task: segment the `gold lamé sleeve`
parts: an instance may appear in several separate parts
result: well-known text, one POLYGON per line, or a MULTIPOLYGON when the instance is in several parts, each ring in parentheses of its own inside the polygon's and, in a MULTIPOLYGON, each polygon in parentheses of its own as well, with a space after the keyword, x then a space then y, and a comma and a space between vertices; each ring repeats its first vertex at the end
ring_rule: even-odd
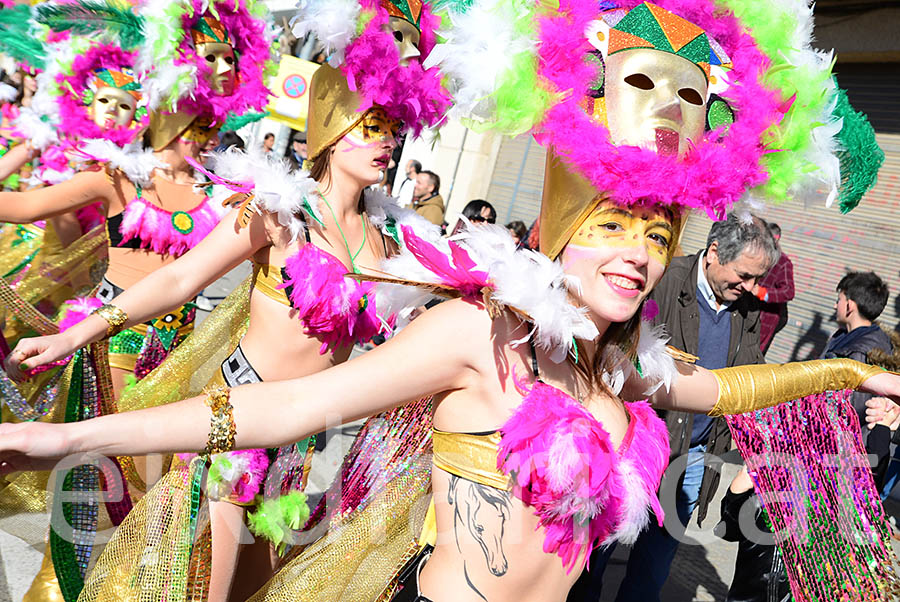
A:
POLYGON ((882 368, 843 358, 778 364, 747 365, 714 370, 711 371, 718 382, 719 390, 717 402, 708 415, 714 416, 740 414, 773 406, 788 401, 823 392, 858 388, 867 378, 885 372, 882 368))

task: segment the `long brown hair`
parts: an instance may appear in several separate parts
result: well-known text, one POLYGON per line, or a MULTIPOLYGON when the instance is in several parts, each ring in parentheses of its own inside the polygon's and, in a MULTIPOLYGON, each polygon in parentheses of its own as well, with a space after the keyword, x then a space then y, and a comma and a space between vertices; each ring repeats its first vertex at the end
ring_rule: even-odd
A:
MULTIPOLYGON (((312 164, 309 171, 312 179, 321 184, 325 180, 331 183, 331 158, 335 148, 336 143, 325 149, 316 157, 312 160, 312 164)), ((364 191, 361 191, 358 203, 358 210, 361 214, 365 209, 364 191)))
POLYGON ((603 373, 611 373, 614 368, 615 355, 603 353, 607 346, 617 346, 629 361, 634 361, 637 356, 637 351, 640 335, 640 326, 642 310, 642 305, 635 314, 629 320, 610 324, 606 331, 599 339, 593 350, 589 352, 584 341, 576 339, 577 359, 571 353, 567 358, 574 371, 577 383, 584 386, 586 394, 603 393, 608 395, 615 396, 613 392, 602 378, 603 373))

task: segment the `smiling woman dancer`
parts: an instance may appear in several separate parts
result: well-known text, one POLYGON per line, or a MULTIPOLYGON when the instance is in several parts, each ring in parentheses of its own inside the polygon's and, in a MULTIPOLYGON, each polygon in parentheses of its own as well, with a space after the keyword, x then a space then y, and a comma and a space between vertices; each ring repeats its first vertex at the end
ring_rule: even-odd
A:
MULTIPOLYGON (((597 59, 607 60, 606 95, 628 107, 645 106, 642 119, 629 121, 614 111, 598 112, 600 95, 558 94, 540 134, 550 148, 542 208, 541 254, 518 251, 506 233, 488 226, 468 230, 460 241, 430 243, 405 231, 406 252, 392 265, 396 274, 456 291, 465 298, 448 301, 423 314, 392 340, 357 359, 305 378, 211 390, 205 398, 68 425, 42 424, 0 426, 0 461, 6 471, 86 449, 108 455, 206 449, 206 453, 287 443, 324 429, 329 412, 351 421, 426 395, 434 395, 434 518, 437 535, 403 574, 397 600, 563 600, 594 546, 615 541, 633 541, 653 510, 662 517, 655 493, 668 456, 665 427, 642 397, 657 407, 720 414, 741 413, 826 389, 850 387, 900 399, 900 377, 853 362, 833 361, 706 370, 673 360, 641 325, 642 303, 662 275, 676 245, 686 207, 723 211, 750 186, 764 180, 762 134, 775 124, 781 98, 759 84, 763 62, 757 48, 737 29, 737 23, 709 1, 628 4, 620 13, 598 15, 596 3, 561 0, 558 10, 538 13, 542 45, 537 46, 548 84, 562 91, 597 89, 597 59), (705 134, 696 99, 710 100, 709 84, 722 75, 710 69, 711 56, 723 63, 727 51, 734 62, 731 96, 737 106, 727 134, 717 127, 705 134), (636 154, 633 179, 605 177, 594 168, 602 150, 636 154), (672 187, 645 185, 638 157, 652 173, 678 176, 672 187), (694 152, 710 152, 724 163, 690 170, 686 163, 694 152), (662 103, 650 99, 647 87, 628 82, 636 73, 652 80, 662 103), (709 182, 705 169, 726 169, 727 181, 709 182), (630 131, 629 146, 612 134, 618 124, 630 131), (678 48, 658 49, 675 36, 683 42, 678 48), (586 51, 596 62, 581 68, 586 51), (593 54, 596 39, 610 43, 593 54), (576 154, 574 145, 596 144, 576 154)), ((386 594, 398 559, 378 556, 379 541, 355 540, 367 558, 341 553, 326 565, 308 564, 282 575, 258 596, 263 599, 372 600, 386 594)), ((415 532, 418 525, 393 526, 415 532)))
MULTIPOLYGON (((367 341, 387 325, 389 317, 379 315, 373 287, 343 278, 346 272, 359 273, 378 265, 398 248, 398 228, 411 227, 422 235, 439 236, 426 222, 368 187, 378 182, 389 160, 401 122, 390 115, 414 118, 409 130, 436 125, 447 102, 436 68, 425 72, 416 57, 402 57, 403 46, 395 42, 394 29, 400 29, 427 53, 434 36, 432 19, 426 5, 395 20, 389 20, 390 2, 377 7, 378 26, 352 43, 350 56, 360 44, 381 44, 385 54, 383 70, 392 69, 399 78, 420 78, 424 85, 403 91, 403 97, 392 98, 389 89, 381 90, 379 105, 360 112, 365 99, 348 88, 347 77, 359 79, 361 73, 352 71, 347 76, 326 64, 317 70, 311 81, 309 127, 311 171, 296 173, 260 154, 226 153, 210 157, 215 171, 210 177, 251 195, 187 255, 138 282, 111 302, 130 317, 125 327, 191 298, 221 274, 250 258, 254 263, 251 291, 241 286, 228 304, 232 315, 243 319, 242 308, 249 312, 249 325, 214 313, 209 322, 231 326, 237 331, 221 333, 217 327, 199 329, 188 343, 121 400, 119 410, 132 408, 138 399, 155 406, 172 397, 172 389, 197 378, 206 350, 235 340, 213 375, 211 385, 233 385, 306 376, 347 360, 354 343, 367 341), (412 104, 430 108, 417 114, 405 110, 412 104), (152 294, 159 289, 172 292, 167 298, 152 294)), ((193 597, 244 600, 272 576, 268 545, 241 548, 238 541, 245 509, 264 493, 269 498, 304 488, 313 446, 308 438, 278 450, 267 478, 271 455, 263 448, 213 458, 209 533, 198 542, 176 541, 197 551, 191 565, 206 568, 193 573, 186 586, 193 597), (240 580, 233 580, 238 561, 247 571, 240 580)), ((30 357, 29 366, 52 362, 106 335, 108 323, 95 315, 61 334, 22 342, 15 350, 30 357)), ((162 531, 159 509, 151 503, 138 504, 120 528, 107 554, 117 554, 117 542, 133 540, 147 523, 162 531)), ((182 462, 177 473, 150 493, 154 499, 169 491, 171 505, 190 503, 190 490, 174 490, 168 483, 189 478, 188 464, 182 462)), ((91 599, 94 586, 114 592, 119 580, 105 578, 101 568, 90 579, 83 597, 91 599)), ((116 555, 119 570, 126 566, 147 574, 140 562, 145 552, 142 544, 125 558, 116 555)), ((163 562, 153 567, 160 580, 172 579, 163 562)), ((303 504, 303 496, 286 496, 279 504, 303 504)), ((143 545, 165 545, 148 540, 143 545)), ((12 366, 14 377, 23 376, 12 366)))

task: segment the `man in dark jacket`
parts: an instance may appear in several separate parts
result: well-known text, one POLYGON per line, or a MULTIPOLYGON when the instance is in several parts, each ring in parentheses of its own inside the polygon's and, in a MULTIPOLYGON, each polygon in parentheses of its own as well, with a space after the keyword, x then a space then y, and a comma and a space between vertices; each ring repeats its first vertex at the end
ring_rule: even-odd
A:
MULTIPOLYGON (((671 345, 698 357, 697 365, 710 369, 765 362, 759 343, 760 326, 759 301, 751 292, 779 257, 773 238, 761 219, 730 214, 727 219, 714 224, 709 234, 706 249, 694 255, 675 258, 650 297, 659 305, 660 312, 655 321, 666 325, 671 345)), ((687 467, 682 469, 677 480, 668 475, 660 492, 666 514, 686 525, 696 506, 698 510, 698 525, 703 519, 720 480, 718 471, 705 469, 704 454, 721 455, 729 449, 731 437, 725 420, 704 415, 670 411, 662 414, 669 430, 671 451, 670 461, 687 456, 687 467), (672 490, 675 487, 675 508, 671 507, 672 490)), ((617 601, 656 602, 668 575, 679 540, 651 519, 648 529, 641 533, 631 552, 625 577, 619 590, 617 601)))

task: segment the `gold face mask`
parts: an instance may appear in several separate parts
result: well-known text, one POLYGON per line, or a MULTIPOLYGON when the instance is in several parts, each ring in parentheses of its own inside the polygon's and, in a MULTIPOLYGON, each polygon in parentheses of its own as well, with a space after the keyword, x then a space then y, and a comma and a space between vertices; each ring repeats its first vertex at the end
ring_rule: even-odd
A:
POLYGON ((344 140, 356 147, 365 147, 372 146, 396 139, 401 125, 400 121, 389 118, 383 109, 376 107, 368 111, 359 122, 345 135, 344 140))
POLYGON ((410 58, 419 57, 421 54, 418 47, 420 40, 421 34, 414 24, 403 18, 391 16, 390 19, 390 28, 393 33, 394 39, 400 55, 400 65, 405 66, 410 58))
POLYGON ((105 129, 110 129, 129 125, 133 119, 137 108, 135 99, 129 92, 113 87, 107 86, 98 89, 90 106, 90 110, 93 122, 98 126, 105 129))
POLYGON ((622 207, 610 201, 602 201, 594 212, 586 219, 573 236, 569 244, 590 248, 602 247, 629 248, 644 245, 649 257, 666 266, 671 258, 671 252, 675 245, 676 227, 667 211, 658 208, 637 206, 629 208, 622 207))
POLYGON ((606 113, 611 140, 617 145, 626 144, 651 149, 662 155, 683 155, 689 147, 689 141, 699 141, 703 135, 706 111, 707 83, 704 73, 698 66, 688 60, 670 53, 648 48, 637 48, 614 53, 606 58, 605 95, 606 113))
POLYGON ((198 56, 204 59, 211 70, 207 77, 207 81, 212 89, 220 95, 227 96, 233 93, 237 80, 236 63, 233 47, 229 44, 220 42, 197 43, 195 48, 198 56))

